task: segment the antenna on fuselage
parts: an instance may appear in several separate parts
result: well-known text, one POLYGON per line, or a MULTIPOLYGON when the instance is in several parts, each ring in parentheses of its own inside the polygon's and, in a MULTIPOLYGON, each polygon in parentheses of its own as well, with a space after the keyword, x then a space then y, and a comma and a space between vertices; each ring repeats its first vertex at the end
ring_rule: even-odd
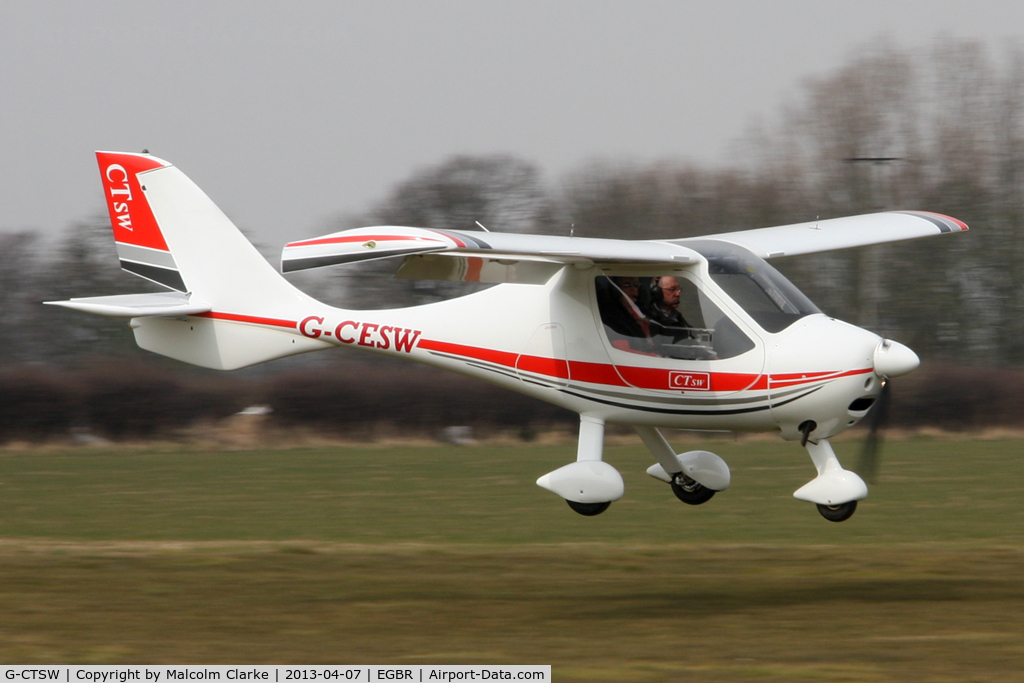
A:
POLYGON ((474 223, 478 226, 484 231, 489 233, 490 231, 478 220, 474 223))

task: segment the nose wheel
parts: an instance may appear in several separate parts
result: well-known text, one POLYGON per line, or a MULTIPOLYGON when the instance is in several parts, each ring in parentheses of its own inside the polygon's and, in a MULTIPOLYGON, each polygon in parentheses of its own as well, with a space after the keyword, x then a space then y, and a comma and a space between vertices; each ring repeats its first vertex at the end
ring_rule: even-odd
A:
POLYGON ((713 497, 716 491, 708 488, 681 472, 674 475, 670 483, 673 492, 679 500, 690 505, 699 505, 705 503, 713 497))
POLYGON ((837 505, 831 505, 817 504, 817 508, 820 514, 827 520, 834 522, 841 522, 847 520, 853 515, 857 508, 857 500, 837 505))
POLYGON ((842 468, 827 438, 821 438, 817 442, 808 440, 805 446, 818 472, 818 476, 793 493, 795 498, 816 504, 818 510, 822 517, 831 522, 841 522, 850 518, 856 510, 858 501, 868 496, 867 486, 856 473, 842 468))

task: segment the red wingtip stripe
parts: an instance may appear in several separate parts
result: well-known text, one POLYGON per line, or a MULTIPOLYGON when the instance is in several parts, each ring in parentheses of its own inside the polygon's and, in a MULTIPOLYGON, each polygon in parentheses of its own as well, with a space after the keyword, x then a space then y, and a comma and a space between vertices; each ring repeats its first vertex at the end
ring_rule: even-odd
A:
POLYGON ((961 231, 968 231, 969 229, 967 224, 953 217, 949 216, 943 215, 943 217, 959 227, 961 231))
POLYGON ((440 230, 431 230, 431 231, 441 235, 452 241, 456 243, 457 247, 461 248, 465 248, 467 246, 465 242, 457 236, 440 230))
POLYGON ((917 212, 907 212, 910 213, 915 213, 928 216, 931 216, 948 224, 950 228, 955 228, 961 231, 968 231, 969 229, 968 225, 962 221, 951 216, 934 212, 922 211, 917 212))

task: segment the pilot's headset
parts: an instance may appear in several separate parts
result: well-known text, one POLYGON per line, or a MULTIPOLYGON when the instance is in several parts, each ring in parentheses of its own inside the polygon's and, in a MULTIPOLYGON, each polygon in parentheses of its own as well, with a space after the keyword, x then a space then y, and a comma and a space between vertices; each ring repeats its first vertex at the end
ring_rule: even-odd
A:
POLYGON ((663 301, 663 291, 660 285, 661 276, 653 277, 648 288, 648 298, 652 305, 660 305, 663 301))

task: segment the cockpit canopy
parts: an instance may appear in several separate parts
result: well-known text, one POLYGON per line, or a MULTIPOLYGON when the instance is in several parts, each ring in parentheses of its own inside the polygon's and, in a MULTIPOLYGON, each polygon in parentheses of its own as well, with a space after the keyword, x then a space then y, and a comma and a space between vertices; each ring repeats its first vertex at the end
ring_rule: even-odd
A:
POLYGON ((598 309, 608 342, 615 349, 635 354, 679 360, 721 360, 741 355, 755 348, 755 344, 696 284, 688 274, 677 273, 663 276, 598 276, 595 281, 598 309))
POLYGON ((685 245, 708 259, 710 277, 764 329, 771 333, 780 332, 804 316, 822 312, 809 299, 776 269, 747 249, 727 242, 715 240, 686 240, 685 245))
MULTIPOLYGON (((599 314, 610 346, 619 351, 679 360, 721 360, 738 356, 754 349, 756 344, 706 295, 691 272, 673 271, 662 275, 601 275, 596 277, 595 288, 599 314)), ((743 247, 717 240, 693 240, 686 245, 706 258, 711 279, 764 330, 770 333, 780 332, 804 316, 819 313, 819 309, 780 273, 763 260, 743 247)))

